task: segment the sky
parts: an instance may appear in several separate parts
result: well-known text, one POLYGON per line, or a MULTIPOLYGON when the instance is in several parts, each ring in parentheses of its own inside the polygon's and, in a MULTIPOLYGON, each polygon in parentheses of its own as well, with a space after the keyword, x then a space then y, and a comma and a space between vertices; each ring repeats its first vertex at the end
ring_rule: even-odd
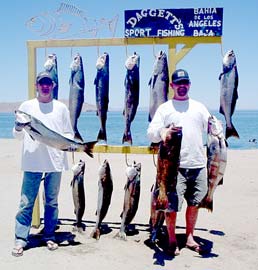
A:
MULTIPOLYGON (((238 0, 211 1, 205 0, 162 0, 158 1, 144 0, 132 0, 128 1, 114 0, 105 1, 65 0, 61 1, 51 0, 40 1, 30 0, 5 2, 0 11, 0 19, 2 28, 1 39, 1 58, 0 73, 2 78, 0 90, 1 102, 20 102, 28 98, 28 63, 27 40, 46 40, 56 38, 60 39, 93 38, 124 37, 124 10, 151 9, 169 9, 192 8, 223 7, 223 29, 222 44, 198 44, 177 64, 177 68, 183 68, 187 70, 191 79, 190 96, 202 102, 210 109, 219 109, 220 84, 218 78, 222 70, 222 57, 227 51, 233 49, 236 55, 239 78, 238 92, 239 96, 236 106, 236 110, 249 109, 258 109, 258 85, 256 81, 258 74, 257 64, 258 60, 258 20, 257 16, 258 4, 257 0, 242 1, 238 0), (82 35, 75 33, 81 22, 79 16, 75 17, 76 12, 86 16, 90 25, 96 20, 102 23, 97 33, 89 32, 82 35), (65 31, 64 35, 56 35, 55 31, 61 21, 70 21, 71 29, 65 31), (64 3, 68 7, 63 17, 57 17, 55 11, 61 8, 64 3), (109 31, 107 26, 109 21, 113 21, 118 18, 116 27, 113 32, 109 31), (35 24, 29 24, 32 17, 40 21, 41 25, 35 24)), ((108 51, 110 58, 110 83, 109 104, 110 108, 123 108, 124 94, 125 62, 128 56, 136 52, 140 55, 140 107, 147 108, 149 103, 149 89, 148 84, 153 70, 154 56, 159 50, 168 50, 166 45, 140 45, 136 46, 79 47, 67 48, 43 48, 37 49, 37 71, 43 70, 47 54, 53 53, 57 54, 59 84, 59 99, 69 99, 70 64, 75 53, 79 52, 83 59, 85 79, 85 102, 95 105, 95 92, 94 79, 96 75, 96 62, 98 55, 108 51)))

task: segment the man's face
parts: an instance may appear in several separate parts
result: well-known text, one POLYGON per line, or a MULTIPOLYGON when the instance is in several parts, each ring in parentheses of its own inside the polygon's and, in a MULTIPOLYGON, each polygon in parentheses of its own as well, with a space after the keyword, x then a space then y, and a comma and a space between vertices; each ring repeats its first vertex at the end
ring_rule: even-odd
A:
POLYGON ((52 81, 46 78, 42 78, 37 84, 38 96, 38 98, 43 99, 43 101, 48 101, 52 100, 52 99, 53 82, 52 81))
POLYGON ((190 88, 190 82, 187 80, 183 80, 176 83, 171 83, 171 86, 174 90, 174 97, 172 98, 179 100, 183 100, 188 99, 188 92, 190 88))

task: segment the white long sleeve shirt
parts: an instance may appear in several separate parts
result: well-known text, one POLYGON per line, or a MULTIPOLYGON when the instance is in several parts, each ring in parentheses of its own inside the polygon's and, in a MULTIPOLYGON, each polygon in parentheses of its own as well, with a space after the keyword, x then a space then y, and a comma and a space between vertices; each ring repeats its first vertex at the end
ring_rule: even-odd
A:
POLYGON ((172 124, 182 127, 182 139, 180 155, 180 168, 201 168, 206 166, 206 156, 204 152, 203 138, 203 134, 207 133, 207 128, 208 118, 210 114, 205 106, 199 102, 192 99, 181 101, 172 99, 160 105, 147 129, 147 135, 150 141, 157 143, 161 141, 160 132, 162 128, 167 127, 172 124))
MULTIPOLYGON (((17 132, 14 127, 13 132, 14 137, 23 141, 22 153, 21 168, 23 171, 38 172, 59 172, 68 169, 68 163, 67 156, 66 152, 59 150, 41 143, 37 141, 32 139, 28 133, 24 130, 17 132)), ((55 99, 48 103, 41 103, 35 98, 24 102, 20 105, 19 110, 29 114, 41 121, 45 125, 49 128, 58 133, 68 138, 72 139, 74 135, 70 120, 70 116, 69 111, 65 104, 55 99)))

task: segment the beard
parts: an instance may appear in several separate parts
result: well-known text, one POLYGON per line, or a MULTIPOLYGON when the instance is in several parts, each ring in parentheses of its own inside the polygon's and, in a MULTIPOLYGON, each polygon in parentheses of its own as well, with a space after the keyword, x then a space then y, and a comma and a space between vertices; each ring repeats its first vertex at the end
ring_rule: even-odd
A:
POLYGON ((182 86, 183 87, 179 87, 177 90, 178 96, 182 96, 181 97, 186 95, 188 91, 188 89, 186 87, 182 86))

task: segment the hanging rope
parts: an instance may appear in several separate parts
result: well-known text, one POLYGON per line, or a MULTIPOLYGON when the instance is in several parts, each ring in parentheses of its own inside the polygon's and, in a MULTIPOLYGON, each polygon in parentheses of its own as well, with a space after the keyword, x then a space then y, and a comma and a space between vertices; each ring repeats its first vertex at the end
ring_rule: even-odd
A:
POLYGON ((125 153, 125 161, 127 166, 131 166, 130 165, 128 162, 127 153, 125 153))
POLYGON ((154 154, 152 155, 153 159, 153 163, 156 168, 157 166, 155 159, 155 155, 154 154))
POLYGON ((221 52, 222 58, 224 56, 224 52, 223 47, 222 36, 221 39, 221 52))
POLYGON ((155 41, 155 39, 153 37, 153 53, 154 59, 156 57, 155 50, 155 44, 156 46, 155 41))

